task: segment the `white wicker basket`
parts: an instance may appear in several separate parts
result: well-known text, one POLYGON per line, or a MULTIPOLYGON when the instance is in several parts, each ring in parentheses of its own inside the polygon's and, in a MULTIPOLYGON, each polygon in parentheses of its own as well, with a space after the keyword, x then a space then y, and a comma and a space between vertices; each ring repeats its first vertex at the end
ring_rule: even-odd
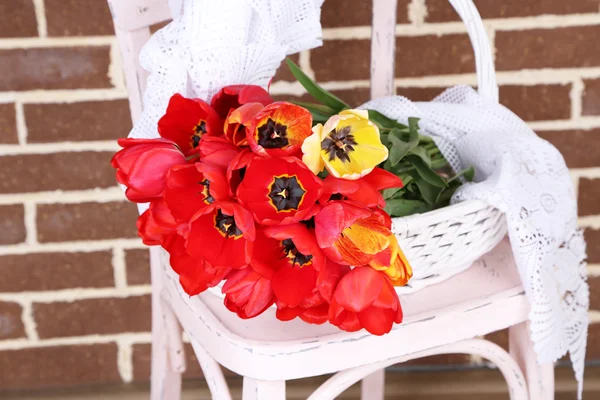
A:
MULTIPOLYGON (((504 216, 500 211, 479 201, 468 201, 431 212, 393 219, 393 230, 413 269, 414 275, 407 286, 397 288, 398 293, 410 293, 429 285, 445 280, 469 267, 473 262, 497 245, 506 233, 506 224, 504 216)), ((371 77, 371 97, 375 98, 394 94, 394 71, 395 33, 396 27, 395 14, 396 0, 375 0, 373 10, 373 23, 371 77)), ((494 64, 488 37, 479 14, 472 0, 449 0, 466 26, 475 54, 478 90, 482 96, 497 102, 498 96, 494 64)))

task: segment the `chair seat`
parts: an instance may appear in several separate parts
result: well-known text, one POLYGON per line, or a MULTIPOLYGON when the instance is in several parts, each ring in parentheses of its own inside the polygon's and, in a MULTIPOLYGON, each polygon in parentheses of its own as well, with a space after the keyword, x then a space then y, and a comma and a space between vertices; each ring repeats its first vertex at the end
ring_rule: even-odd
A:
POLYGON ((275 318, 275 309, 271 308, 256 318, 245 320, 239 318, 224 307, 221 295, 215 290, 205 292, 198 296, 190 297, 181 290, 177 276, 165 263, 165 298, 170 302, 192 343, 200 345, 221 365, 244 376, 262 380, 284 380, 321 375, 402 356, 496 331, 527 320, 528 305, 510 251, 508 240, 504 239, 497 247, 462 273, 447 280, 414 293, 400 296, 405 316, 403 323, 395 326, 389 334, 380 337, 372 335, 363 330, 351 333, 342 331, 331 325, 310 325, 298 320, 282 322, 275 318))

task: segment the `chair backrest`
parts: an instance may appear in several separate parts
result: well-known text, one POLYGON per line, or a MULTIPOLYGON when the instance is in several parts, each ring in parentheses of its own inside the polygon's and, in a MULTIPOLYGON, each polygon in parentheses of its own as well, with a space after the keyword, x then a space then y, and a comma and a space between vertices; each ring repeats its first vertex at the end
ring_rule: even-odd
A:
MULTIPOLYGON (((150 26, 169 19, 181 10, 183 0, 108 0, 114 22, 116 34, 121 51, 126 82, 128 90, 132 119, 135 124, 142 113, 144 91, 148 74, 140 65, 139 58, 141 49, 150 36, 150 26)), ((395 94, 394 73, 396 39, 396 16, 397 0, 373 0, 373 21, 371 53, 371 97, 376 98, 395 94)), ((487 34, 476 8, 471 0, 449 0, 465 24, 475 53, 477 77, 479 92, 485 97, 495 101, 499 99, 492 53, 487 34)))
POLYGON ((132 120, 134 124, 139 120, 143 106, 143 94, 145 89, 148 72, 142 68, 139 62, 140 51, 151 35, 150 26, 170 19, 172 15, 172 10, 181 6, 181 0, 108 0, 115 28, 115 32, 121 52, 123 67, 128 94, 132 120))

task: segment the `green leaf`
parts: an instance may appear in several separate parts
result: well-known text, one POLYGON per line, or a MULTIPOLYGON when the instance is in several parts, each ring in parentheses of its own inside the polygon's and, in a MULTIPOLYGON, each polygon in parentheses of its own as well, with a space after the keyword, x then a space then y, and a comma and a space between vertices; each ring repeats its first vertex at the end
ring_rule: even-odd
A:
POLYGON ((312 96, 318 101, 331 108, 336 114, 344 109, 350 108, 348 105, 336 96, 324 89, 310 78, 289 58, 286 61, 290 70, 293 75, 307 91, 312 96))
POLYGON ((404 141, 402 138, 402 134, 399 129, 395 128, 390 131, 388 135, 388 141, 391 146, 388 159, 391 167, 397 164, 412 150, 418 146, 418 136, 411 135, 408 142, 404 141))
POLYGON ((419 200, 397 199, 392 199, 386 201, 385 211, 392 217, 401 217, 417 213, 423 213, 431 210, 433 208, 424 202, 419 200))
POLYGON ((422 159, 428 166, 431 166, 431 159, 428 154, 426 149, 422 147, 418 146, 409 151, 409 154, 415 155, 422 159))
POLYGON ((471 165, 471 167, 464 169, 448 180, 448 184, 458 179, 460 176, 464 176, 467 181, 471 182, 474 178, 475 171, 473 167, 471 165))
POLYGON ((440 187, 432 185, 419 176, 419 177, 415 178, 415 183, 418 188, 423 198, 428 204, 433 206, 437 204, 439 200, 441 194, 445 189, 444 187, 440 187))
POLYGON ((398 194, 398 192, 402 190, 402 188, 390 188, 388 189, 384 189, 382 194, 384 199, 386 199, 386 200, 391 198, 398 194))
POLYGON ((413 155, 407 157, 409 161, 413 164, 416 169, 417 173, 427 182, 434 186, 443 188, 448 186, 447 185, 446 181, 441 177, 429 166, 420 158, 413 155))
POLYGON ((375 110, 367 110, 369 115, 369 120, 376 124, 381 128, 386 128, 390 129, 395 128, 402 129, 406 130, 408 127, 400 123, 395 120, 391 119, 375 110))
POLYGON ((314 103, 305 102, 297 101, 292 101, 292 103, 300 106, 312 112, 312 111, 316 111, 320 113, 325 115, 332 116, 336 114, 336 112, 331 108, 325 105, 314 103))

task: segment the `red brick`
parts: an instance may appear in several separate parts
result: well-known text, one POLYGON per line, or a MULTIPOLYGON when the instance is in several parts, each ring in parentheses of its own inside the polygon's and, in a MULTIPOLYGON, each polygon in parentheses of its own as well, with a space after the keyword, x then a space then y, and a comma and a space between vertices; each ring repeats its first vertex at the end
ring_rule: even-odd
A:
POLYGON ((47 204, 39 205, 37 209, 37 218, 38 238, 39 242, 52 242, 86 240, 98 240, 120 238, 131 238, 137 236, 136 224, 137 216, 137 208, 133 203, 125 202, 115 202, 99 203, 87 202, 89 203, 65 204, 47 204))
MULTIPOLYGON (((284 60, 280 65, 275 74, 273 78, 273 82, 282 81, 292 82, 296 80, 290 71, 286 61, 284 60)), ((299 54, 294 54, 287 57, 292 60, 295 64, 299 65, 299 54)))
POLYGON ((117 345, 113 343, 100 344, 42 347, 0 351, 0 390, 37 389, 112 383, 122 382, 117 367, 117 345))
MULTIPOLYGON (((322 6, 321 19, 323 28, 337 27, 360 26, 370 26, 372 22, 372 0, 326 0, 322 6)), ((399 0, 397 8, 397 23, 405 23, 409 22, 408 17, 408 6, 411 0, 399 0)))
POLYGON ((524 86, 514 86, 508 85, 500 87, 500 99, 501 103, 526 121, 551 120, 569 119, 571 114, 571 104, 570 95, 571 85, 546 85, 524 86))
POLYGON ((40 338, 79 336, 99 334, 113 334, 127 332, 144 332, 150 330, 151 308, 150 309, 151 299, 150 295, 119 298, 105 298, 80 300, 69 302, 33 303, 33 313, 40 338))
POLYGON ((589 80, 584 80, 584 90, 582 100, 582 115, 600 115, 600 79, 591 79, 589 80))
MULTIPOLYGON (((480 14, 484 18, 500 18, 525 17, 548 14, 559 15, 579 13, 597 13, 600 7, 598 0, 581 0, 567 1, 545 0, 526 1, 522 0, 505 0, 501 1, 483 0, 475 0, 474 2, 480 14)), ((426 22, 438 22, 455 21, 459 20, 458 14, 454 10, 450 3, 446 0, 426 0, 428 12, 426 18, 426 22)))
POLYGON ((106 1, 91 0, 45 0, 45 12, 47 23, 48 36, 81 36, 104 35, 114 35, 114 30, 110 10, 106 1))
POLYGON ((588 333, 587 343, 586 360, 600 360, 600 323, 594 323, 589 326, 588 333))
MULTIPOLYGON (((151 371, 151 344, 134 344, 132 353, 133 375, 134 382, 144 382, 149 380, 151 371)), ((188 379, 193 378, 198 378, 203 377, 203 374, 193 350, 192 346, 188 343, 184 343, 184 348, 186 359, 186 370, 183 375, 183 377, 188 379)), ((223 369, 224 375, 228 377, 233 377, 238 375, 224 368, 223 369)))
POLYGON ((590 289, 590 309, 600 311, 600 277, 589 277, 588 282, 590 289))
POLYGON ((445 354, 439 355, 425 357, 411 360, 402 365, 427 366, 450 365, 463 365, 471 363, 470 356, 465 354, 445 354))
POLYGON ((548 29, 538 29, 515 31, 497 31, 496 36, 496 66, 499 71, 533 68, 553 68, 590 67, 600 65, 600 43, 597 39, 600 35, 600 25, 588 26, 548 29))
POLYGON ((0 50, 0 91, 18 91, 42 89, 46 90, 57 89, 103 88, 113 87, 107 74, 110 61, 110 48, 106 46, 91 46, 89 47, 55 47, 0 50))
POLYGON ((41 191, 64 190, 79 190, 100 187, 105 188, 115 186, 116 182, 114 174, 114 169, 110 166, 111 152, 104 152, 86 151, 84 152, 74 152, 24 155, 17 155, 0 157, 0 193, 21 193, 41 191))
POLYGON ((24 222, 24 209, 22 205, 2 205, 0 208, 0 244, 2 245, 15 244, 24 242, 26 235, 26 230, 24 222))
POLYGON ((0 144, 14 144, 18 143, 18 140, 16 124, 16 114, 15 107, 14 103, 5 103, 0 105, 0 127, 2 127, 0 134, 0 144))
POLYGON ((28 133, 27 141, 31 143, 43 143, 67 141, 81 141, 114 140, 127 136, 132 126, 129 105, 127 100, 114 100, 112 101, 97 101, 66 103, 32 104, 24 104, 24 111, 28 133))
POLYGON ((579 215, 584 216, 600 214, 600 179, 596 179, 580 178, 579 183, 578 205, 579 215))
POLYGON ((2 16, 2 21, 0 24, 0 38, 17 37, 29 37, 38 35, 37 24, 33 0, 0 0, 0 16, 2 16))
POLYGON ((132 249, 130 250, 126 250, 125 254, 127 282, 128 285, 142 285, 151 283, 150 276, 150 264, 149 251, 146 249, 132 249))
POLYGON ((337 90, 331 92, 343 100, 352 107, 357 107, 370 100, 370 88, 357 88, 353 89, 337 90))
POLYGON ((537 132, 538 136, 550 142, 562 153, 569 168, 587 168, 600 166, 600 152, 596 151, 600 146, 600 129, 595 129, 591 130, 552 131, 541 131, 537 132))
POLYGON ((0 301, 0 340, 5 339, 10 339, 25 338, 26 336, 24 326, 21 319, 22 307, 17 303, 0 301))
POLYGON ((440 36, 434 35, 396 38, 396 77, 413 77, 433 75, 456 74, 471 73, 475 71, 474 56, 471 44, 466 34, 453 34, 440 36))
MULTIPOLYGON (((463 34, 453 34, 440 36, 435 35, 403 37, 397 38, 396 43, 397 48, 396 57, 396 77, 415 77, 433 75, 473 73, 474 69, 474 55, 468 36, 463 34)), ((366 79, 370 78, 370 40, 332 40, 324 42, 324 46, 316 49, 311 53, 311 64, 318 82, 366 79)))
POLYGON ((108 251, 95 251, 97 252, 49 253, 34 253, 18 255, 8 255, 0 256, 0 292, 42 291, 47 290, 59 290, 71 288, 98 288, 114 286, 114 275, 112 265, 112 253, 108 251))
POLYGON ((585 230, 585 238, 587 245, 587 250, 588 262, 593 263, 600 263, 600 230, 591 229, 590 227, 585 230))
POLYGON ((413 101, 430 101, 442 93, 448 88, 444 87, 427 87, 423 88, 419 87, 401 87, 397 89, 396 94, 407 98, 413 101))
POLYGON ((504 329, 499 331, 491 333, 485 336, 485 339, 489 340, 497 344, 504 349, 508 351, 509 349, 509 333, 508 329, 504 329))
POLYGON ((315 77, 318 82, 368 79, 370 72, 370 40, 330 40, 324 42, 322 46, 311 51, 311 66, 315 73, 315 77))

